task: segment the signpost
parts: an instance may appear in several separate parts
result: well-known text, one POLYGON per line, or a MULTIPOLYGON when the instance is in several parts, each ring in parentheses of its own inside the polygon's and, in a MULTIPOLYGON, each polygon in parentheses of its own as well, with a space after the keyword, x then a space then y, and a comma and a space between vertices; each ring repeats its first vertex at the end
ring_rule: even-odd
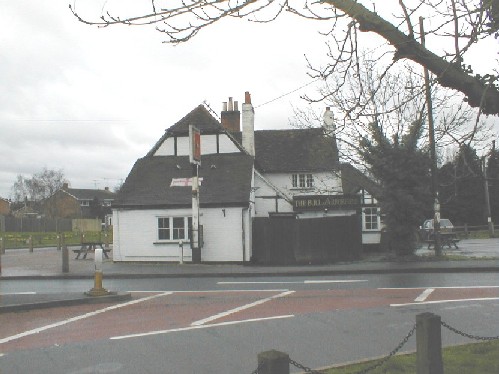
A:
POLYGON ((189 124, 189 144, 190 146, 189 159, 192 166, 192 223, 191 238, 192 260, 193 263, 201 263, 201 247, 199 237, 199 185, 198 170, 201 163, 201 135, 199 129, 189 124))

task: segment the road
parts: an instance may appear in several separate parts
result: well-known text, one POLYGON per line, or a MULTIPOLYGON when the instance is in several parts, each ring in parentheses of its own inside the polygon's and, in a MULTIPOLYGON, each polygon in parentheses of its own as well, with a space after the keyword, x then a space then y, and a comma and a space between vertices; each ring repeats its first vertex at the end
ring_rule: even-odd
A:
MULTIPOLYGON (((0 315, 0 367, 3 373, 251 373, 256 367, 256 357, 259 352, 271 349, 287 352, 293 360, 314 368, 377 356, 383 356, 397 346, 414 325, 416 314, 429 311, 441 315, 443 321, 468 333, 483 336, 498 336, 499 279, 494 273, 472 274, 396 274, 329 277, 201 278, 105 280, 104 285, 108 289, 132 292, 132 301, 115 305, 100 304, 56 308, 0 315)), ((71 292, 88 290, 93 284, 80 280, 21 281, 2 281, 0 293, 29 292, 71 292)), ((443 329, 444 345, 468 342, 466 338, 443 329)), ((415 349, 415 336, 403 347, 403 351, 415 349)))

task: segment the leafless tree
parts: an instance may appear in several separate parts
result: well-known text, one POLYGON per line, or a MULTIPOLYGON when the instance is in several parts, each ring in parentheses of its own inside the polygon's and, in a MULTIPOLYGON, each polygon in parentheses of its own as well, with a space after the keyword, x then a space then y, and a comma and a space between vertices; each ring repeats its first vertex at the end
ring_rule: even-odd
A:
POLYGON ((435 76, 440 85, 462 92, 470 106, 478 108, 485 114, 499 114, 499 90, 497 70, 483 75, 474 74, 473 67, 466 64, 466 57, 475 46, 494 36, 498 37, 499 23, 499 0, 398 0, 396 5, 387 1, 362 0, 155 0, 148 2, 148 7, 132 15, 127 14, 127 9, 103 9, 100 18, 87 17, 80 13, 75 1, 70 7, 75 17, 86 24, 106 27, 119 24, 132 25, 155 25, 157 30, 165 34, 166 42, 177 43, 188 41, 204 28, 226 18, 241 18, 256 22, 271 22, 284 12, 306 18, 329 22, 331 36, 335 42, 334 61, 323 73, 324 77, 356 67, 355 57, 359 50, 359 32, 374 32, 386 41, 384 51, 392 56, 393 61, 410 60, 429 69, 435 76), (442 52, 434 52, 421 41, 421 29, 417 26, 421 15, 433 18, 432 26, 422 34, 427 37, 431 37, 433 42, 440 42, 445 46, 442 52))
MULTIPOLYGON (((368 136, 371 124, 378 123, 383 136, 395 143, 401 143, 410 130, 414 121, 427 122, 427 108, 422 73, 409 64, 400 65, 397 72, 386 69, 379 70, 379 59, 374 59, 369 55, 363 54, 356 57, 359 67, 330 75, 320 86, 315 100, 305 96, 304 98, 310 102, 319 101, 329 107, 335 118, 335 133, 342 160, 352 162, 357 165, 363 164, 359 148, 359 140, 368 136)), ((432 88, 433 106, 433 115, 435 119, 435 136, 438 152, 441 156, 448 147, 458 149, 463 144, 476 146, 491 138, 491 127, 483 120, 476 121, 476 111, 453 97, 454 91, 437 86, 432 88)), ((322 106, 318 112, 309 107, 309 109, 295 109, 295 115, 290 124, 296 127, 312 127, 322 126, 322 106)), ((428 145, 427 127, 423 125, 418 147, 427 149, 428 145)), ((368 170, 368 165, 363 166, 368 170)))
POLYGON ((34 202, 39 202, 52 196, 57 190, 61 189, 66 181, 63 170, 55 170, 44 168, 39 172, 34 174, 29 178, 27 178, 19 174, 11 189, 12 193, 13 202, 22 202, 26 200, 34 202))

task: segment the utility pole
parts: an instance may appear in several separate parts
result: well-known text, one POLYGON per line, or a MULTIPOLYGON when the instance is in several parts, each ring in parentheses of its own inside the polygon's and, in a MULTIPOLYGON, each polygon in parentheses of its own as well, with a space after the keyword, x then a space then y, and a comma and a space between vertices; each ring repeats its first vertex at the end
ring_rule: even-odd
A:
POLYGON ((488 184, 487 171, 486 158, 485 155, 482 159, 482 163, 484 182, 485 200, 487 220, 489 232, 490 237, 493 238, 494 236, 494 225, 492 220, 491 213, 490 201, 488 184))
POLYGON ((192 227, 191 231, 192 239, 191 237, 192 263, 201 263, 201 250, 202 240, 200 240, 199 207, 199 180, 198 176, 199 170, 199 166, 201 162, 201 155, 200 140, 201 136, 199 130, 193 126, 189 124, 190 158, 190 162, 192 166, 192 227))
MULTIPOLYGON (((434 229, 435 251, 435 256, 442 256, 442 251, 440 233, 440 206, 438 192, 437 165, 436 144, 435 145, 434 125, 431 92, 429 73, 428 69, 424 66, 424 77, 425 83, 426 99, 428 111, 429 140, 431 163, 431 180, 432 194, 434 198, 434 220, 433 225, 434 229)), ((421 38, 421 43, 424 48, 425 45, 425 36, 423 23, 424 17, 419 17, 420 32, 421 38)))

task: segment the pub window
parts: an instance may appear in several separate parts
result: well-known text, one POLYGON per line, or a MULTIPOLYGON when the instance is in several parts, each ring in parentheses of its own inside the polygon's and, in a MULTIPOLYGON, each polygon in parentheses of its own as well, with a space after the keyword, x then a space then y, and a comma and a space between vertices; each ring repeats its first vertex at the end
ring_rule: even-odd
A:
POLYGON ((191 235, 192 217, 158 217, 158 239, 167 241, 169 240, 173 241, 184 240, 189 240, 191 235))
POLYGON ((381 224, 380 219, 379 208, 373 207, 367 207, 369 208, 364 208, 362 209, 363 229, 367 231, 372 230, 379 230, 381 224))
POLYGON ((314 186, 314 182, 313 175, 311 174, 292 174, 292 187, 295 188, 311 188, 314 186))

